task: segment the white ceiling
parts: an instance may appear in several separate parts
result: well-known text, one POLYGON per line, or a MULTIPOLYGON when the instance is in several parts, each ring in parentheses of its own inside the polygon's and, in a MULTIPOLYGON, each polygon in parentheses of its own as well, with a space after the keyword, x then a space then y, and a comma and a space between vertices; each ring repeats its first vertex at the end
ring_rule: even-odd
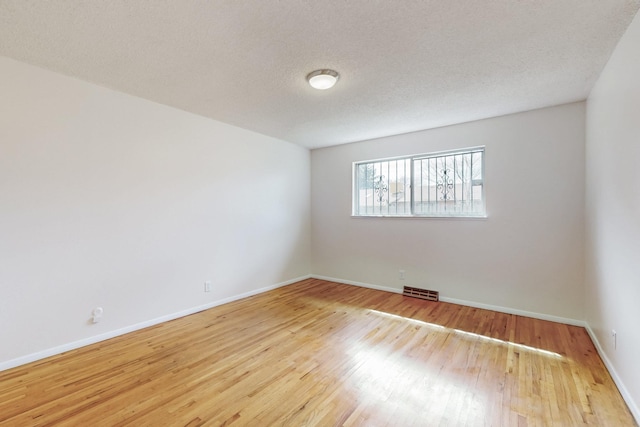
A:
POLYGON ((311 148, 333 145, 453 124, 585 99, 615 46, 640 6, 640 0, 394 0, 167 0, 163 1, 101 0, 0 0, 0 54, 91 82, 311 148), (318 68, 335 68, 342 78, 331 91, 317 91, 307 86, 305 75, 318 68))

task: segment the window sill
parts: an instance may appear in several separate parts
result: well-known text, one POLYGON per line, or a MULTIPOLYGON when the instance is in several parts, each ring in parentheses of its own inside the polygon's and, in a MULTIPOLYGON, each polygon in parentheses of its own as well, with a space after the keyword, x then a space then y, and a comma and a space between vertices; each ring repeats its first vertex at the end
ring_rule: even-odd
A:
POLYGON ((419 215, 356 215, 351 215, 351 218, 356 219, 370 219, 381 218, 404 219, 442 219, 446 220, 450 219, 457 220, 487 220, 489 216, 485 215, 472 216, 452 215, 441 215, 437 216, 419 215))

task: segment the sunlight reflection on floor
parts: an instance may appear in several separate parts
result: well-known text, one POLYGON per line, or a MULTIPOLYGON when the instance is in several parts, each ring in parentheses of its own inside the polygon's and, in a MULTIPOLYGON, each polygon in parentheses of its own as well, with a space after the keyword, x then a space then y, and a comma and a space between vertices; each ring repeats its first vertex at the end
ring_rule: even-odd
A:
POLYGON ((384 405, 370 409, 375 411, 392 412, 393 417, 401 423, 403 419, 415 422, 416 418, 429 416, 433 419, 445 419, 452 406, 460 405, 462 401, 466 409, 473 411, 473 415, 483 420, 486 412, 487 396, 469 389, 465 383, 459 381, 453 376, 424 368, 424 364, 407 357, 394 354, 388 347, 381 349, 375 347, 361 346, 348 355, 355 366, 351 380, 358 393, 366 395, 366 400, 373 398, 384 405))
MULTIPOLYGON (((410 422, 427 417, 440 420, 446 423, 451 414, 456 414, 472 424, 478 420, 483 420, 491 410, 495 396, 474 385, 479 375, 460 375, 456 370, 438 369, 426 369, 424 364, 403 352, 397 351, 388 346, 379 346, 360 343, 347 351, 353 373, 349 382, 356 392, 368 400, 372 399, 385 405, 369 407, 370 411, 378 412, 383 411, 401 423, 403 419, 410 422)), ((443 337, 450 335, 456 336, 461 339, 491 344, 514 351, 518 350, 555 359, 564 357, 554 352, 461 330, 406 317, 371 309, 370 313, 377 316, 400 320, 409 324, 419 325, 434 333, 443 337)), ((450 363, 445 358, 434 365, 446 366, 450 363)))
POLYGON ((370 312, 388 317, 399 319, 415 323, 435 329, 473 338, 477 338, 482 340, 494 342, 498 344, 511 346, 519 349, 541 353, 545 355, 558 358, 562 358, 563 356, 557 353, 550 351, 529 346, 522 344, 506 341, 499 339, 457 329, 446 328, 446 327, 439 325, 410 318, 397 315, 376 310, 369 310, 370 312))

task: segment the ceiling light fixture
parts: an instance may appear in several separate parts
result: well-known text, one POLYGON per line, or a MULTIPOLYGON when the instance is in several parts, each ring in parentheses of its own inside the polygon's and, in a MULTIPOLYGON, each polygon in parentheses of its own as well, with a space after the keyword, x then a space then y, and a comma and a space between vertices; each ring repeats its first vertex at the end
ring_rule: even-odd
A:
POLYGON ((339 78, 339 75, 336 71, 328 69, 322 69, 311 72, 307 76, 307 80, 312 87, 319 90, 324 90, 329 89, 335 85, 339 78))

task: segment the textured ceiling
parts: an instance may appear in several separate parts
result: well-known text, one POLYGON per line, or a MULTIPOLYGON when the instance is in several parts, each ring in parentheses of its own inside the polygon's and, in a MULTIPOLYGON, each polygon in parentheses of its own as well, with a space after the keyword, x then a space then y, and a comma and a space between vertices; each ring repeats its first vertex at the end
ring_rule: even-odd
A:
POLYGON ((615 46, 638 9, 640 0, 477 0, 456 1, 434 0, 327 0, 320 2, 296 0, 170 0, 142 1, 120 0, 60 0, 54 1, 0 0, 0 54, 5 56, 311 148, 345 143, 447 125, 585 99, 615 46), (333 90, 317 91, 307 86, 305 75, 318 68, 335 68, 342 76, 333 90))

